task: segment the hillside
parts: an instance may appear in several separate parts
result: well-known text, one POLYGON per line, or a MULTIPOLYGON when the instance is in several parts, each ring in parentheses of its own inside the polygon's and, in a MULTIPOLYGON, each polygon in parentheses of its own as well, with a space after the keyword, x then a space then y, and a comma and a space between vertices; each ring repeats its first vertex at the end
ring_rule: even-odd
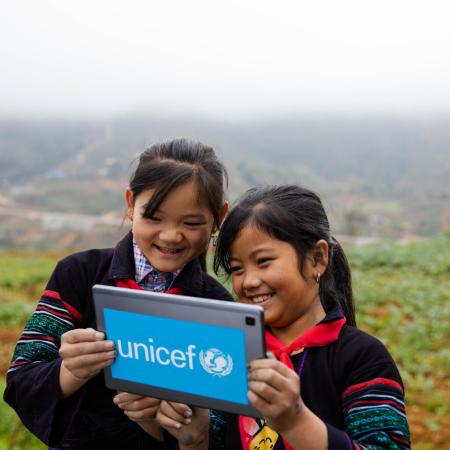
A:
POLYGON ((335 233, 345 236, 404 238, 414 236, 430 236, 448 228, 450 217, 450 117, 442 117, 433 119, 373 117, 295 117, 268 121, 240 123, 214 122, 202 119, 162 118, 137 115, 88 122, 78 121, 0 122, 0 246, 26 246, 46 248, 54 242, 81 248, 93 241, 108 246, 121 232, 123 193, 130 171, 130 163, 140 151, 155 141, 177 136, 193 137, 213 145, 228 167, 230 175, 229 197, 231 201, 248 186, 271 183, 294 182, 304 184, 320 193, 331 217, 335 233), (56 212, 69 215, 49 215, 56 212))

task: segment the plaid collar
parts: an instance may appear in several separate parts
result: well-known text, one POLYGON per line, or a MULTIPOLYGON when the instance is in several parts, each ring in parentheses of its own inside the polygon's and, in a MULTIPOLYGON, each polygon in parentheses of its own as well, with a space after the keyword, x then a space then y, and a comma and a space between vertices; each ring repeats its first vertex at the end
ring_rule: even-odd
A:
POLYGON ((137 284, 146 290, 149 290, 159 292, 163 292, 169 289, 174 280, 184 268, 182 267, 173 272, 161 272, 153 268, 151 264, 138 246, 133 238, 133 248, 135 264, 135 280, 137 284))

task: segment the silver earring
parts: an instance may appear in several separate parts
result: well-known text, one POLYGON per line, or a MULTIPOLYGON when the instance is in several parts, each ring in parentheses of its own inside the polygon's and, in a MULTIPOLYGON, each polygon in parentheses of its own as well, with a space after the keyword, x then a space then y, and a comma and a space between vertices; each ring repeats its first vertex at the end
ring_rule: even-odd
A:
POLYGON ((320 283, 320 279, 321 275, 320 273, 317 273, 316 278, 316 283, 318 284, 320 283))

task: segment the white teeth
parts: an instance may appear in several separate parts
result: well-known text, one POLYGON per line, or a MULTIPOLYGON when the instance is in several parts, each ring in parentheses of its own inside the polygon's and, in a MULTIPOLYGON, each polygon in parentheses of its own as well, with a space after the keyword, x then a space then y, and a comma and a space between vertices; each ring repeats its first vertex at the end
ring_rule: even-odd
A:
POLYGON ((181 249, 157 246, 161 252, 165 253, 174 254, 175 254, 181 251, 181 249))
POLYGON ((267 300, 273 296, 273 294, 264 294, 266 295, 261 295, 253 297, 251 297, 252 302, 255 303, 261 303, 267 300))

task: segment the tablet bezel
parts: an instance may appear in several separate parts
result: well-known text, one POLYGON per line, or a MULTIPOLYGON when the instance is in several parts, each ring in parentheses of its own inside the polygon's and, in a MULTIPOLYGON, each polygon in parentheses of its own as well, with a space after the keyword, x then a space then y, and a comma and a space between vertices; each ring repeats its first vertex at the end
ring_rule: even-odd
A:
MULTIPOLYGON (((208 299, 179 295, 161 293, 102 285, 95 285, 92 289, 98 330, 107 334, 103 312, 105 308, 147 315, 225 327, 242 329, 245 337, 245 352, 247 365, 252 360, 266 357, 265 349, 263 308, 256 305, 250 305, 228 301, 208 299), (247 317, 252 317, 255 325, 249 325, 245 322, 247 317), (197 313, 201 308, 202 314, 197 313)), ((106 367, 104 371, 106 386, 111 389, 144 395, 211 409, 215 409, 233 413, 256 417, 262 416, 249 404, 242 404, 154 386, 112 377, 111 367, 106 367)))

